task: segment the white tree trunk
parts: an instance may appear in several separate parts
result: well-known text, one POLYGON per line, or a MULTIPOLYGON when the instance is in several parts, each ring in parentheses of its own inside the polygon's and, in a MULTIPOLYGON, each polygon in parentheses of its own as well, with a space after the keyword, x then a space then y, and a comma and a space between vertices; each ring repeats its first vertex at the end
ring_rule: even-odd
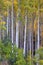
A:
POLYGON ((11 38, 13 44, 13 0, 12 1, 12 6, 11 17, 12 24, 11 25, 12 29, 11 27, 11 34, 12 40, 11 38))
MULTIPOLYGON (((31 30, 30 32, 29 42, 30 46, 30 58, 31 60, 31 30)), ((31 61, 30 61, 30 65, 31 65, 31 61)))
POLYGON ((7 17, 7 37, 8 35, 8 30, 9 18, 9 7, 7 7, 7 14, 8 12, 7 17))
POLYGON ((19 40, 19 22, 20 21, 16 22, 16 46, 18 49, 18 45, 19 43, 18 44, 19 40))
MULTIPOLYGON (((37 31, 38 35, 38 39, 37 46, 37 50, 39 50, 40 44, 40 29, 39 25, 40 27, 39 20, 39 6, 38 8, 38 33, 37 31)), ((37 54, 38 59, 39 61, 39 54, 37 54)), ((39 65, 39 63, 36 64, 39 65)))
POLYGON ((40 43, 39 45, 40 41, 40 37, 39 28, 39 15, 38 17, 38 40, 37 49, 39 49, 40 43))
POLYGON ((13 35, 14 37, 13 32, 14 32, 13 27, 14 27, 13 24, 14 21, 13 16, 14 18, 13 13, 13 0, 12 1, 12 5, 11 16, 11 35, 12 47, 12 54, 13 52, 13 42, 14 44, 13 39, 13 35))
POLYGON ((23 54, 25 55, 26 43, 26 37, 27 25, 27 12, 26 10, 25 21, 25 26, 24 37, 24 49, 23 54))
MULTIPOLYGON (((19 21, 20 10, 20 6, 18 6, 17 18, 16 27, 16 46, 18 49, 19 41, 19 23, 20 19, 19 21)), ((20 0, 18 0, 18 3, 20 3, 20 0)))

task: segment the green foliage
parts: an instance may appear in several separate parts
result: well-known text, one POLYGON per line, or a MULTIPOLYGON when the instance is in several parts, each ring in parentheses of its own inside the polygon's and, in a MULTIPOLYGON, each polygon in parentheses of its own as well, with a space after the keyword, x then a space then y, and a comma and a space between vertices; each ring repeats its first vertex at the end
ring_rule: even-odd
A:
POLYGON ((36 54, 33 60, 35 63, 40 63, 38 64, 43 65, 43 47, 40 47, 39 50, 36 51, 36 54))
POLYGON ((13 53, 11 53, 10 58, 9 60, 11 65, 25 65, 26 64, 23 54, 23 50, 22 50, 18 48, 14 45, 13 49, 13 53))
POLYGON ((16 59, 16 65, 26 65, 26 61, 24 59, 23 50, 22 49, 18 49, 16 59))
POLYGON ((8 37, 4 42, 4 39, 2 43, 0 40, 0 60, 7 60, 8 61, 10 65, 26 65, 25 58, 24 60, 23 50, 18 48, 14 45, 13 46, 13 50, 12 47, 12 43, 11 43, 9 39, 8 41, 8 37), (12 51, 13 51, 13 52, 12 53, 12 51))
POLYGON ((0 61, 4 58, 2 57, 4 45, 3 44, 1 40, 0 43, 0 61))
POLYGON ((2 19, 0 16, 0 29, 2 30, 6 30, 5 24, 7 23, 5 21, 1 21, 2 19))
POLYGON ((31 53, 29 53, 28 55, 27 53, 26 61, 26 65, 33 65, 33 64, 32 61, 33 63, 33 58, 31 57, 31 53))
POLYGON ((5 30, 6 30, 6 27, 1 25, 0 24, 0 29, 5 30))
POLYGON ((43 59, 43 47, 40 47, 38 51, 37 52, 40 56, 41 59, 43 59))
POLYGON ((4 42, 0 41, 0 61, 5 60, 7 60, 9 63, 9 65, 34 65, 35 62, 36 63, 40 63, 38 64, 43 65, 43 47, 39 48, 39 50, 37 50, 35 57, 33 57, 32 59, 31 54, 28 54, 26 58, 24 58, 23 51, 23 49, 20 49, 15 46, 17 45, 13 45, 13 49, 12 48, 12 43, 11 42, 8 38, 5 40, 2 41, 4 42), (11 51, 13 50, 13 52, 11 51), (39 55, 39 59, 38 57, 39 55), (33 63, 33 62, 34 62, 34 63, 33 63))
POLYGON ((12 48, 10 41, 9 44, 8 42, 6 46, 4 43, 0 42, 0 56, 2 59, 3 60, 9 59, 11 51, 11 47, 12 48))

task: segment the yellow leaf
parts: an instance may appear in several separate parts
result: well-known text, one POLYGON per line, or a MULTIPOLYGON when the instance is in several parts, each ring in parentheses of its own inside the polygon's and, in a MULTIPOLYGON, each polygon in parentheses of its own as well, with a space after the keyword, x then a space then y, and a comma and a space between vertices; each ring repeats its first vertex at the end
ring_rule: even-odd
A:
POLYGON ((7 22, 4 21, 0 22, 0 25, 5 25, 6 23, 7 22))
POLYGON ((19 3, 15 0, 14 3, 14 5, 17 5, 19 3))

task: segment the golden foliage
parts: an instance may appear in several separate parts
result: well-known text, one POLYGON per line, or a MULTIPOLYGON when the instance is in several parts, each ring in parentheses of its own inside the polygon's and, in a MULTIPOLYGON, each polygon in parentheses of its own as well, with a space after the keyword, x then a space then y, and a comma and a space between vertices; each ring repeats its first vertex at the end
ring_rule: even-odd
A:
POLYGON ((14 0, 14 5, 17 5, 18 4, 17 0, 14 0))
POLYGON ((0 25, 5 25, 6 23, 7 22, 4 21, 0 22, 0 25))
POLYGON ((3 16, 7 16, 8 14, 8 12, 6 10, 3 14, 5 15, 3 16))

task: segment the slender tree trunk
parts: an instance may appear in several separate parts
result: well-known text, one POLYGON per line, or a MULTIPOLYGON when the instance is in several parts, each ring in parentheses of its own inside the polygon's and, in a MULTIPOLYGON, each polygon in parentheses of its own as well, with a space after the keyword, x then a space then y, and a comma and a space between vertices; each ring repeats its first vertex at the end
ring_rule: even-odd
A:
POLYGON ((19 19, 17 23, 16 21, 16 45, 18 49, 18 43, 19 45, 18 41, 19 43, 19 19))
MULTIPOLYGON (((20 11, 20 6, 18 5, 17 17, 16 28, 16 45, 18 49, 19 43, 19 23, 20 19, 19 21, 20 11)), ((20 0, 18 0, 18 3, 20 3, 20 0)))
POLYGON ((25 21, 25 26, 24 37, 24 52, 23 50, 24 55, 25 55, 26 43, 26 37, 27 25, 27 11, 26 9, 25 21))
POLYGON ((39 21, 39 13, 38 15, 38 40, 37 49, 39 49, 40 43, 40 32, 39 21))
MULTIPOLYGON (((29 38, 30 42, 30 58, 31 60, 31 30, 30 33, 30 40, 29 38)), ((31 65, 31 61, 30 61, 30 65, 31 65)))
MULTIPOLYGON (((29 51, 30 57, 31 60, 32 54, 31 55, 32 52, 32 18, 30 18, 31 23, 30 21, 29 26, 29 49, 30 53, 29 51)), ((32 60, 31 62, 30 60, 30 64, 31 65, 32 60)), ((30 15, 31 15, 31 14, 30 13, 30 15)))
POLYGON ((7 37, 8 35, 8 29, 9 25, 8 27, 9 21, 9 6, 7 6, 7 14, 8 12, 7 17, 7 37))
MULTIPOLYGON (((37 47, 37 51, 39 49, 40 45, 40 38, 39 33, 40 35, 39 30, 39 17, 38 20, 38 38, 37 47)), ((39 60, 39 54, 37 54, 38 58, 39 60)), ((39 65, 38 62, 37 65, 39 65)))
POLYGON ((13 52, 13 42, 14 44, 13 36, 14 38, 13 32, 14 32, 13 28, 14 26, 13 25, 14 21, 13 16, 14 18, 13 13, 14 15, 13 11, 14 9, 13 8, 13 4, 14 0, 12 0, 12 4, 11 13, 11 35, 12 47, 12 54, 13 52))
POLYGON ((11 38, 12 42, 13 45, 13 21, 14 23, 13 18, 13 0, 12 1, 12 6, 11 17, 12 24, 11 25, 12 29, 11 27, 11 34, 12 40, 11 38))

